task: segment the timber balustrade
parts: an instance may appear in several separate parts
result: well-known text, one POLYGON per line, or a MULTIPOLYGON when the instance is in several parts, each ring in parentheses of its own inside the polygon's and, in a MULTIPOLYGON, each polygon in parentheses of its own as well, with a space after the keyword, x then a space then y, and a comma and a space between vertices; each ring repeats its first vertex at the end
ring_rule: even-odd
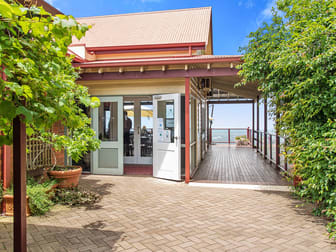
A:
POLYGON ((235 138, 238 136, 242 136, 246 137, 249 141, 252 148, 256 148, 258 153, 265 157, 264 158, 268 160, 282 170, 287 172, 288 163, 284 155, 282 155, 285 151, 286 138, 277 135, 273 133, 255 130, 253 131, 249 128, 211 128, 209 133, 210 143, 218 143, 235 144, 236 142, 235 138))
POLYGON ((253 136, 253 143, 252 147, 257 149, 257 153, 258 152, 265 157, 264 158, 268 160, 279 168, 284 171, 287 171, 288 165, 287 159, 281 153, 285 153, 286 139, 285 137, 279 136, 273 133, 255 130, 253 136))

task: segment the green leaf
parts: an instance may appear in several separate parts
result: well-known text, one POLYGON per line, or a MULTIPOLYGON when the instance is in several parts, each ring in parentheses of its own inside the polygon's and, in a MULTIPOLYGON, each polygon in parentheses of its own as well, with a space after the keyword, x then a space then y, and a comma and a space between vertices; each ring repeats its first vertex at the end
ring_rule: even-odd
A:
POLYGON ((0 15, 3 17, 7 18, 11 18, 14 11, 10 5, 3 0, 0 0, 0 15))
POLYGON ((12 102, 8 101, 3 101, 1 102, 0 103, 0 116, 6 117, 10 120, 12 120, 16 115, 16 108, 14 104, 12 102))
POLYGON ((21 26, 23 33, 27 34, 29 31, 31 27, 29 22, 25 21, 18 21, 18 24, 21 26))
POLYGON ((31 127, 27 127, 26 130, 26 132, 27 136, 31 136, 35 133, 33 129, 31 127))
POLYGON ((91 102, 90 106, 93 108, 96 108, 100 106, 100 102, 99 98, 95 97, 91 97, 91 102))
POLYGON ((27 122, 31 122, 33 119, 33 112, 27 109, 27 108, 23 106, 19 106, 16 110, 16 115, 24 115, 25 117, 25 121, 27 122))
POLYGON ((26 85, 22 85, 23 92, 25 97, 28 98, 32 98, 33 96, 32 91, 30 87, 31 86, 26 85))
POLYGON ((9 136, 7 135, 0 135, 0 146, 6 145, 10 145, 11 144, 11 140, 9 136))

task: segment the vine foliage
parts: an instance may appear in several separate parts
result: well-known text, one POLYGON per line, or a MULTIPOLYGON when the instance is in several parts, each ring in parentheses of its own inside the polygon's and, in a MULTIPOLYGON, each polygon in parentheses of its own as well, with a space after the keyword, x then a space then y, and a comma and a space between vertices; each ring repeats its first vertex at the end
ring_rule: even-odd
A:
POLYGON ((300 184, 294 188, 295 193, 315 205, 315 213, 325 215, 331 219, 328 228, 331 237, 336 237, 336 132, 336 0, 277 0, 277 9, 273 9, 273 17, 272 22, 263 24, 259 29, 249 35, 250 40, 248 46, 242 50, 245 54, 240 74, 243 78, 242 84, 249 82, 259 82, 259 88, 269 99, 272 105, 277 107, 275 113, 279 113, 278 130, 289 139, 287 150, 289 160, 292 165, 292 178, 299 178, 300 184))
POLYGON ((90 98, 87 88, 75 83, 78 76, 78 71, 72 67, 72 57, 67 54, 67 48, 71 44, 73 35, 80 39, 90 27, 78 24, 73 17, 62 15, 53 16, 41 7, 34 7, 26 8, 14 1, 6 0, 0 0, 0 65, 6 78, 0 80, 0 133, 0 145, 11 144, 13 140, 12 120, 18 115, 22 117, 27 127, 27 135, 38 134, 40 139, 50 142, 56 150, 66 148, 68 154, 76 161, 85 153, 90 150, 96 150, 99 146, 99 141, 94 138, 95 133, 90 127, 90 118, 83 112, 82 107, 99 107, 99 98, 90 98), (68 131, 68 135, 58 135, 50 132, 52 125, 60 120, 68 131))

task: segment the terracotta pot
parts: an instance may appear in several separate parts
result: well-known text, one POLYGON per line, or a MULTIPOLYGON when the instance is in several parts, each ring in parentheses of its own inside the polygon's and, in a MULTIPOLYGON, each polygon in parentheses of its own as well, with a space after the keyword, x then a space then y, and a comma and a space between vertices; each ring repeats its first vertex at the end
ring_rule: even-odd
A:
POLYGON ((58 187, 62 188, 66 188, 77 187, 78 185, 80 176, 82 172, 82 168, 79 166, 72 166, 77 168, 75 169, 63 171, 59 171, 49 170, 48 172, 49 176, 50 176, 56 179, 59 179, 60 181, 58 185, 58 187))
MULTIPOLYGON (((5 207, 5 215, 8 216, 13 216, 14 214, 14 199, 13 195, 5 195, 3 196, 3 200, 5 207)), ((30 216, 29 201, 28 195, 27 197, 26 195, 27 200, 26 207, 26 216, 30 216)))

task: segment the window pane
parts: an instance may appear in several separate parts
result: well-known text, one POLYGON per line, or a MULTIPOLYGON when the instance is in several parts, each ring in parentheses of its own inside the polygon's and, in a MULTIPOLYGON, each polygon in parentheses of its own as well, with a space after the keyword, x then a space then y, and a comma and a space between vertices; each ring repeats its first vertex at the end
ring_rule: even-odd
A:
POLYGON ((141 102, 141 156, 146 157, 152 157, 152 152, 153 132, 153 107, 152 102, 141 102))
POLYGON ((100 107, 99 108, 99 139, 103 141, 118 141, 118 113, 117 115, 118 107, 118 103, 116 102, 102 102, 100 107))
POLYGON ((165 101, 158 101, 158 120, 159 128, 158 126, 159 134, 159 142, 173 143, 174 141, 174 130, 175 126, 174 109, 174 100, 167 100, 165 101))
POLYGON ((132 102, 125 102, 124 105, 124 152, 124 156, 134 156, 134 103, 132 102))

